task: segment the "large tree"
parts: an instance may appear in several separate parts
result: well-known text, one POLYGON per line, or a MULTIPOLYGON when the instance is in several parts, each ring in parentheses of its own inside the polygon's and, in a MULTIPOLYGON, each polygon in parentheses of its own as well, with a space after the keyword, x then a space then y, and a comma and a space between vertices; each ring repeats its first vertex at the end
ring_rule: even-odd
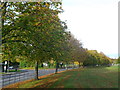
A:
POLYGON ((63 47, 61 46, 66 42, 67 38, 67 34, 65 30, 66 28, 66 27, 65 23, 60 20, 58 16, 58 12, 59 14, 62 10, 60 6, 61 4, 62 3, 57 3, 49 2, 51 3, 45 2, 16 2, 18 3, 10 2, 5 2, 3 3, 2 4, 2 10, 3 14, 2 15, 2 30, 3 35, 2 40, 3 50, 4 54, 3 59, 7 58, 7 59, 11 57, 11 58, 15 58, 15 56, 25 56, 31 61, 35 62, 36 64, 36 69, 35 67, 36 73, 36 79, 38 79, 38 63, 40 63, 46 60, 50 60, 50 58, 54 58, 54 60, 58 61, 63 52, 64 51, 61 51, 63 47))
POLYGON ((71 60, 73 63, 73 65, 76 60, 79 64, 79 68, 80 67, 80 63, 81 63, 85 60, 87 55, 86 51, 83 47, 81 41, 80 41, 73 37, 75 36, 71 35, 69 42, 69 46, 70 52, 69 51, 70 55, 69 56, 71 60))

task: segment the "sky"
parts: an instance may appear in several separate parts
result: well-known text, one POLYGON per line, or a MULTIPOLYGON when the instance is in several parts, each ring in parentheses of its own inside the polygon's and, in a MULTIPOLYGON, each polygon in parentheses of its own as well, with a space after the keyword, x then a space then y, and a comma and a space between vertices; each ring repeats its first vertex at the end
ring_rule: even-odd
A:
POLYGON ((90 50, 96 50, 99 52, 103 52, 103 53, 111 58, 117 58, 118 56, 118 1, 120 0, 62 0, 62 7, 64 11, 64 12, 59 15, 59 16, 63 21, 67 20, 67 23, 68 29, 75 37, 76 38, 82 42, 84 48, 88 48, 90 50))

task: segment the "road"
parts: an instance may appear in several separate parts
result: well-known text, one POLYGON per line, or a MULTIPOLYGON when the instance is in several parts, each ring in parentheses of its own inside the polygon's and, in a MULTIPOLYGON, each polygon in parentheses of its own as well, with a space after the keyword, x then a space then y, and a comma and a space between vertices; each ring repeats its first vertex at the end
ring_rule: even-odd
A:
MULTIPOLYGON (((23 70, 22 68, 21 72, 16 72, 15 74, 15 72, 10 74, 6 74, 0 75, 0 88, 5 86, 11 84, 22 81, 32 79, 34 79, 35 75, 35 71, 33 70, 23 70)), ((53 73, 55 73, 55 69, 43 69, 38 71, 38 75, 41 76, 53 73)), ((67 69, 58 69, 58 73, 59 71, 63 71, 67 69)), ((71 69, 73 68, 68 68, 71 69)))

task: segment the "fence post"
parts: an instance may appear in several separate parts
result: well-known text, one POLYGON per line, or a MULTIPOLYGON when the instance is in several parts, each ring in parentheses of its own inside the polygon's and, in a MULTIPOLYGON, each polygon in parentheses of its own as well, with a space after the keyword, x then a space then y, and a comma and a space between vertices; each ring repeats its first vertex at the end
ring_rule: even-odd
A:
POLYGON ((16 81, 16 74, 14 74, 15 76, 15 83, 16 81))
POLYGON ((4 76, 3 74, 2 81, 2 86, 4 86, 4 76))
POLYGON ((20 73, 18 73, 19 77, 18 75, 19 78, 19 82, 20 80, 20 73))
POLYGON ((9 85, 10 83, 10 75, 12 74, 9 74, 9 85))
POLYGON ((15 74, 13 74, 14 84, 15 82, 15 74))
POLYGON ((29 77, 29 72, 27 72, 26 74, 27 76, 27 80, 29 77))

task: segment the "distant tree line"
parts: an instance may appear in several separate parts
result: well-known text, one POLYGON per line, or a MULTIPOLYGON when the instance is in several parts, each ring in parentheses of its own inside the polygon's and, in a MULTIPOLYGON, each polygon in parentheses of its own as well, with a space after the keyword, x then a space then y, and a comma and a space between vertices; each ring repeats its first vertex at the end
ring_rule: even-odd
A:
POLYGON ((107 57, 104 53, 100 52, 99 54, 96 50, 88 50, 87 53, 88 51, 88 55, 86 59, 83 63, 84 66, 97 66, 95 65, 100 66, 104 66, 108 65, 109 66, 112 62, 111 58, 107 57))

